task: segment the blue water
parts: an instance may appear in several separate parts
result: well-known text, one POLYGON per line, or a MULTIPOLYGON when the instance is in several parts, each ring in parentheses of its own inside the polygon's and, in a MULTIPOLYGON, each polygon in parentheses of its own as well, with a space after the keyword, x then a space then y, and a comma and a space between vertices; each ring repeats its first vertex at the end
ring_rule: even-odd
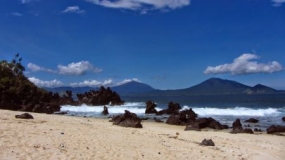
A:
MULTIPOLYGON (((123 105, 119 106, 111 106, 107 105, 108 109, 110 115, 106 116, 102 116, 101 113, 103 109, 103 106, 86 106, 88 105, 74 106, 66 105, 62 106, 61 111, 68 111, 69 115, 79 116, 94 117, 106 118, 111 115, 114 115, 124 113, 124 110, 128 110, 136 114, 141 117, 149 117, 151 120, 155 115, 144 115, 146 104, 144 103, 148 100, 151 100, 157 104, 156 108, 159 112, 159 110, 167 108, 169 102, 172 101, 180 104, 182 108, 181 110, 192 108, 194 112, 198 114, 199 117, 211 117, 217 120, 221 123, 231 126, 235 119, 240 118, 243 125, 249 125, 252 129, 256 128, 260 128, 264 130, 273 124, 278 125, 285 125, 285 123, 281 119, 285 114, 285 94, 281 95, 265 95, 229 96, 188 96, 170 97, 172 96, 164 97, 123 97, 121 98, 127 102, 123 105), (250 118, 255 118, 259 120, 259 123, 253 124, 243 122, 250 118)), ((158 116, 161 120, 166 120, 168 116, 167 115, 158 116)))

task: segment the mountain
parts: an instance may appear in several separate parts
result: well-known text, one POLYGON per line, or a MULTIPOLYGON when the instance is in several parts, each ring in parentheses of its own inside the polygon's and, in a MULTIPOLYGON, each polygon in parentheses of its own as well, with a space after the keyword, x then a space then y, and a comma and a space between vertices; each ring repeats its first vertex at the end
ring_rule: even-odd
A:
POLYGON ((247 94, 273 94, 277 92, 281 92, 281 91, 276 90, 266 86, 259 84, 247 90, 246 91, 247 94))
MULTIPOLYGON (((132 81, 118 86, 110 87, 112 91, 116 91, 119 95, 131 95, 135 94, 151 92, 151 91, 155 90, 154 88, 146 84, 134 81, 132 81)), ((73 91, 71 92, 74 94, 79 93, 83 93, 87 92, 91 90, 98 90, 98 88, 86 87, 70 87, 67 86, 63 87, 47 88, 43 88, 46 90, 51 92, 55 92, 59 93, 64 92, 67 90, 73 91)))
POLYGON ((149 94, 149 95, 156 96, 182 96, 201 95, 227 95, 248 94, 272 94, 285 93, 285 91, 281 91, 259 84, 253 87, 245 85, 235 81, 221 79, 219 78, 211 78, 201 83, 191 87, 185 89, 169 90, 157 90, 150 93, 149 94))
POLYGON ((237 82, 235 81, 227 80, 216 78, 211 78, 199 84, 189 88, 183 90, 188 94, 203 95, 213 95, 232 94, 243 94, 245 90, 250 89, 251 87, 237 82))
MULTIPOLYGON (((155 89, 149 85, 142 83, 134 81, 129 82, 118 86, 111 87, 111 90, 116 91, 119 95, 126 96, 182 96, 205 95, 226 95, 249 94, 274 94, 285 93, 285 91, 276 90, 272 88, 259 84, 253 87, 245 85, 235 81, 222 79, 218 78, 211 78, 206 80, 201 83, 188 88, 183 89, 169 90, 161 90, 155 89)), ((92 90, 96 90, 99 88, 83 87, 59 87, 57 88, 45 88, 46 90, 54 92, 62 92, 66 90, 70 90, 74 93, 83 93, 92 90)))
POLYGON ((129 95, 143 93, 147 93, 155 90, 154 88, 149 85, 139 82, 133 81, 132 81, 128 83, 127 83, 117 86, 111 87, 112 90, 117 92, 118 94, 123 95, 129 95))

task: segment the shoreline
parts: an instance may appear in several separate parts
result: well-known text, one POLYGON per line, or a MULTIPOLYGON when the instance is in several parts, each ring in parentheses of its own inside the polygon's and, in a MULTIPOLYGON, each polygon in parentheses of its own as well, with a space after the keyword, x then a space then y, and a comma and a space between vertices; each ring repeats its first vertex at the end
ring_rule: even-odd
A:
POLYGON ((62 115, 52 115, 33 113, 29 113, 35 118, 30 120, 22 119, 16 119, 15 115, 22 114, 23 112, 4 110, 0 110, 1 119, 0 132, 0 160, 13 159, 245 159, 285 159, 285 139, 283 136, 271 135, 265 133, 255 132, 255 134, 231 134, 226 130, 219 130, 205 129, 201 131, 184 131, 185 126, 178 126, 148 121, 142 121, 143 128, 139 129, 135 128, 128 128, 112 125, 109 119, 68 116, 62 115), (212 139, 216 146, 202 146, 198 144, 204 139, 212 139))

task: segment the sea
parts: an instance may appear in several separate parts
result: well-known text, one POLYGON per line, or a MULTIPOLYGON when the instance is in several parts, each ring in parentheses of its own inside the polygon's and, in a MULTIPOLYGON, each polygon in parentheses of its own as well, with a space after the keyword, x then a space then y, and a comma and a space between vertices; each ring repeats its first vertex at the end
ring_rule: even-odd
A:
POLYGON ((133 96, 124 96, 120 97, 125 101, 124 105, 117 106, 105 105, 108 107, 109 115, 104 116, 100 113, 103 111, 103 106, 89 106, 84 104, 80 106, 62 105, 60 110, 67 112, 69 116, 75 116, 95 118, 107 118, 113 115, 123 114, 125 110, 135 113, 142 118, 147 118, 151 120, 155 117, 160 119, 166 121, 169 115, 165 115, 157 116, 153 114, 145 114, 146 102, 150 100, 157 104, 156 110, 158 111, 167 108, 169 102, 179 103, 182 109, 181 110, 192 108, 193 111, 198 114, 198 117, 211 117, 223 124, 230 126, 238 117, 244 126, 252 128, 252 129, 257 128, 265 131, 270 125, 281 125, 285 126, 285 122, 283 122, 281 118, 285 116, 285 94, 272 94, 270 95, 221 95, 199 96, 154 96, 150 97, 146 96, 141 96, 137 97, 133 96), (259 120, 259 122, 254 124, 243 122, 250 118, 255 118, 259 120))

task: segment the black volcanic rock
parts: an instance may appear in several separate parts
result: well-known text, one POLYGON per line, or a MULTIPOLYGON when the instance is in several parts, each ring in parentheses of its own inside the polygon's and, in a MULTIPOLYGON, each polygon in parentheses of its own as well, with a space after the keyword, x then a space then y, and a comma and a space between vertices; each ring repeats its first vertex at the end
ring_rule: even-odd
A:
POLYGON ((282 117, 282 121, 284 121, 285 123, 285 117, 282 117))
POLYGON ((127 110, 125 110, 125 113, 120 115, 114 116, 111 121, 114 125, 118 125, 124 127, 143 128, 141 127, 143 127, 141 123, 141 119, 137 117, 138 116, 134 113, 132 113, 127 110))
POLYGON ((242 125, 240 121, 240 119, 237 119, 233 122, 232 127, 232 131, 229 133, 243 133, 243 129, 242 125))
POLYGON ((89 92, 84 93, 86 94, 77 94, 78 102, 80 104, 84 104, 96 106, 99 105, 106 105, 111 103, 111 105, 120 105, 124 104, 124 100, 123 102, 120 97, 116 92, 111 90, 108 86, 107 90, 105 87, 101 86, 99 90, 95 91, 96 90, 92 90, 89 92))
POLYGON ((166 122, 167 124, 176 125, 185 125, 191 122, 191 121, 195 121, 195 120, 197 116, 197 114, 190 108, 191 109, 181 111, 177 114, 173 114, 170 116, 168 118, 166 122))
POLYGON ((243 133, 253 134, 254 133, 251 128, 245 128, 244 130, 243 128, 243 133))
POLYGON ((104 115, 108 115, 109 114, 108 109, 105 105, 103 108, 103 110, 101 114, 104 115))
POLYGON ((211 140, 213 139, 206 140, 208 139, 204 139, 200 144, 200 145, 207 146, 215 146, 215 143, 211 140))
POLYGON ((157 112, 156 115, 168 114, 169 115, 178 115, 179 113, 179 109, 180 111, 181 107, 179 103, 175 103, 171 101, 170 103, 169 101, 168 107, 167 109, 163 109, 163 110, 157 112))
POLYGON ((246 133, 253 134, 253 133, 252 129, 248 128, 243 129, 242 125, 240 121, 240 119, 235 119, 237 120, 233 122, 232 127, 233 128, 231 132, 229 132, 233 134, 242 133, 246 133))
POLYGON ((270 134, 281 132, 285 132, 285 126, 276 125, 272 125, 268 128, 267 129, 267 133, 270 134))
POLYGON ((157 112, 157 110, 155 108, 157 105, 153 102, 149 100, 149 101, 146 102, 146 107, 145 114, 156 114, 157 112))
POLYGON ((260 120, 253 118, 249 118, 251 119, 245 120, 245 122, 252 123, 258 123, 259 121, 260 120))
POLYGON ((210 117, 208 118, 201 118, 197 119, 194 121, 190 121, 186 126, 184 130, 186 131, 189 130, 200 130, 207 127, 214 129, 221 130, 221 129, 225 129, 229 128, 225 125, 222 125, 217 121, 214 119, 210 117))
POLYGON ((24 119, 34 119, 33 116, 28 113, 24 113, 20 115, 15 115, 15 118, 24 119))

